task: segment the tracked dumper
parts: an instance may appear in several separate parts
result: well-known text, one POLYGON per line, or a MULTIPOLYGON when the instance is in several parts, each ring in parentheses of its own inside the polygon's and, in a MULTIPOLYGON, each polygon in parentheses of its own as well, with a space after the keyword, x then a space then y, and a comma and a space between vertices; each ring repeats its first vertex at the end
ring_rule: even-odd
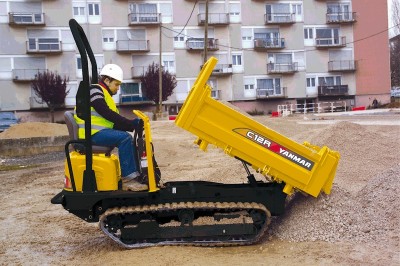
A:
MULTIPOLYGON (((229 156, 236 158, 246 171, 248 182, 239 184, 228 184, 200 181, 186 181, 159 183, 160 173, 154 155, 149 118, 138 110, 133 112, 144 121, 143 131, 134 138, 138 150, 144 149, 148 158, 148 166, 142 169, 142 174, 148 177, 149 191, 135 192, 122 190, 118 157, 111 154, 93 154, 89 132, 84 140, 70 141, 66 143, 65 188, 51 199, 52 204, 60 204, 69 212, 90 223, 98 222, 101 230, 113 240, 125 248, 132 248, 162 245, 184 245, 217 246, 248 245, 260 241, 266 233, 271 217, 283 214, 287 196, 298 190, 315 197, 321 192, 329 194, 331 189, 340 155, 326 147, 319 148, 308 143, 298 144, 211 97, 211 87, 206 83, 218 60, 211 57, 203 67, 175 121, 176 125, 197 136, 195 142, 204 152, 210 144, 220 148, 229 156), (251 172, 249 166, 256 172, 267 177, 264 182, 257 180, 251 172), (75 145, 83 145, 85 149, 74 150, 75 145)), ((75 20, 70 20, 70 27, 82 59, 83 79, 77 93, 77 114, 85 120, 85 128, 90 129, 89 89, 91 83, 97 82, 96 62, 84 31, 75 20), (90 84, 87 57, 89 57, 92 67, 92 80, 90 84)))

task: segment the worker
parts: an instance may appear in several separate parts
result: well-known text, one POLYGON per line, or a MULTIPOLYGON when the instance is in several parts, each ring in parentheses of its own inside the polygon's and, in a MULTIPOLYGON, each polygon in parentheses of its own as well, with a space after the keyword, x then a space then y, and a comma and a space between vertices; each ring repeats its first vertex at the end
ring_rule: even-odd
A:
MULTIPOLYGON (((92 128, 91 132, 92 136, 92 143, 101 146, 116 146, 118 149, 118 154, 120 162, 123 187, 124 190, 140 191, 149 189, 146 184, 142 184, 137 180, 140 176, 137 163, 135 159, 136 147, 133 143, 132 135, 126 131, 132 132, 143 126, 143 121, 138 118, 131 120, 120 115, 112 96, 117 93, 123 80, 123 71, 117 64, 106 64, 101 70, 98 84, 91 86, 90 91, 91 119, 92 128)), ((74 116, 79 128, 79 138, 85 139, 84 121, 75 114, 74 116)))

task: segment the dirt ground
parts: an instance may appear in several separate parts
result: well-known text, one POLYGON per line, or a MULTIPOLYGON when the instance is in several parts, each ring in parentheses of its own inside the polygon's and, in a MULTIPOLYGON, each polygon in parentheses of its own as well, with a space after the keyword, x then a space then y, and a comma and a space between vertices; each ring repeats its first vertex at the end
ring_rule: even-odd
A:
MULTIPOLYGON (((297 194, 287 208, 286 214, 273 220, 266 240, 256 245, 235 247, 212 248, 168 246, 128 250, 122 249, 105 236, 95 224, 89 224, 68 213, 59 205, 52 205, 49 200, 63 188, 63 162, 59 155, 47 155, 40 164, 41 156, 20 160, 0 159, 2 165, 18 165, 18 161, 25 167, 0 172, 0 219, 1 223, 0 244, 0 265, 209 265, 400 265, 400 215, 398 209, 400 202, 400 110, 383 114, 348 116, 299 116, 285 118, 255 117, 257 121, 298 142, 308 141, 315 145, 325 145, 340 152, 341 158, 331 194, 313 198, 297 194)), ((171 122, 152 122, 153 139, 156 157, 161 169, 164 182, 172 180, 207 180, 227 183, 246 182, 246 173, 240 162, 226 155, 223 151, 212 147, 205 153, 192 143, 196 137, 177 127, 171 122)))

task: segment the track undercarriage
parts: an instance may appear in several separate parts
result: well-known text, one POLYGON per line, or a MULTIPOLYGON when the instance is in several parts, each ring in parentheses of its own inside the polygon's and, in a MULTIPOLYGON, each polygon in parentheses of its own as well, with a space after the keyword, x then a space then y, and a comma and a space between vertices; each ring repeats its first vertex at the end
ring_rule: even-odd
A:
POLYGON ((183 203, 181 202, 146 206, 128 207, 110 209, 100 217, 99 225, 103 232, 120 245, 126 248, 132 248, 153 246, 160 245, 180 245, 219 246, 238 245, 251 244, 256 242, 264 235, 270 221, 270 213, 262 204, 252 203, 233 203, 191 202, 183 203))
POLYGON ((286 196, 282 191, 283 184, 272 183, 242 184, 233 184, 229 185, 210 182, 196 181, 198 182, 178 182, 168 183, 156 193, 140 192, 126 192, 122 191, 90 193, 85 194, 85 206, 81 205, 74 211, 75 202, 82 202, 79 193, 61 192, 54 198, 52 202, 63 204, 66 209, 88 222, 99 222, 100 229, 114 241, 125 248, 133 248, 166 245, 224 246, 245 245, 256 243, 266 234, 271 215, 279 215, 283 213, 286 196))

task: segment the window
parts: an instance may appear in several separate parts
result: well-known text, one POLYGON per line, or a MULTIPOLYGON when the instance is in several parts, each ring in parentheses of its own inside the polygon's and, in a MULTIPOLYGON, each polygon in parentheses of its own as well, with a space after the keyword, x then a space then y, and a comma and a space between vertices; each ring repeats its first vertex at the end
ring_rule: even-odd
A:
POLYGON ((129 5, 130 12, 131 16, 130 15, 131 22, 158 22, 157 4, 142 3, 138 4, 134 3, 129 5))
POLYGON ((328 45, 339 44, 340 41, 339 36, 339 29, 337 28, 318 28, 317 27, 316 32, 317 45, 328 45))
POLYGON ((246 84, 245 86, 245 90, 254 90, 254 84, 246 84))
POLYGON ((328 2, 327 7, 327 20, 331 22, 350 21, 353 19, 350 4, 346 3, 337 3, 333 4, 328 2))
POLYGON ((174 39, 174 41, 179 42, 184 42, 184 38, 186 38, 182 35, 178 35, 180 36, 175 36, 174 39))
POLYGON ((297 15, 302 15, 302 5, 300 4, 292 4, 292 12, 297 15))
POLYGON ((307 39, 313 39, 313 28, 304 28, 304 38, 307 39))
POLYGON ((174 28, 175 35, 174 38, 174 48, 185 48, 186 33, 185 29, 183 32, 182 29, 181 29, 174 28))
POLYGON ((307 78, 306 81, 307 87, 315 87, 315 78, 307 78))
POLYGON ((83 7, 73 7, 73 15, 76 16, 84 16, 85 14, 85 8, 83 7))
POLYGON ((122 103, 133 102, 144 101, 146 100, 143 96, 141 92, 141 87, 139 83, 122 83, 120 89, 121 87, 120 96, 120 102, 122 103))
POLYGON ((175 73, 175 66, 174 55, 163 55, 162 60, 162 65, 166 71, 168 71, 170 73, 175 73))
POLYGON ((90 3, 88 4, 89 14, 91 16, 99 16, 100 14, 99 8, 99 4, 97 3, 90 3))
POLYGON ((30 38, 28 39, 29 49, 31 51, 59 51, 61 50, 60 46, 60 42, 58 38, 30 38))
POLYGON ((72 4, 73 11, 73 15, 74 19, 76 19, 78 23, 88 23, 97 24, 101 22, 100 9, 100 2, 89 2, 89 3, 81 1, 73 1, 72 4))
POLYGON ((318 77, 318 85, 321 86, 328 86, 341 85, 341 76, 327 76, 325 77, 318 77))
POLYGON ((257 79, 257 90, 260 91, 267 93, 264 95, 282 95, 281 82, 280 78, 269 78, 265 79, 257 79))
POLYGON ((242 64, 242 55, 237 54, 233 54, 232 57, 232 65, 237 66, 241 66, 242 64))
POLYGON ((230 3, 229 6, 229 21, 232 23, 239 23, 241 21, 240 14, 241 6, 240 8, 240 3, 230 3))
MULTIPOLYGON (((82 60, 80 56, 78 55, 77 54, 76 61, 76 67, 77 65, 76 71, 77 69, 76 74, 77 78, 82 78, 82 60)), ((103 56, 95 56, 96 65, 98 70, 99 73, 100 71, 103 66, 103 56)), ((91 63, 89 57, 88 60, 89 73, 91 73, 91 63)))

